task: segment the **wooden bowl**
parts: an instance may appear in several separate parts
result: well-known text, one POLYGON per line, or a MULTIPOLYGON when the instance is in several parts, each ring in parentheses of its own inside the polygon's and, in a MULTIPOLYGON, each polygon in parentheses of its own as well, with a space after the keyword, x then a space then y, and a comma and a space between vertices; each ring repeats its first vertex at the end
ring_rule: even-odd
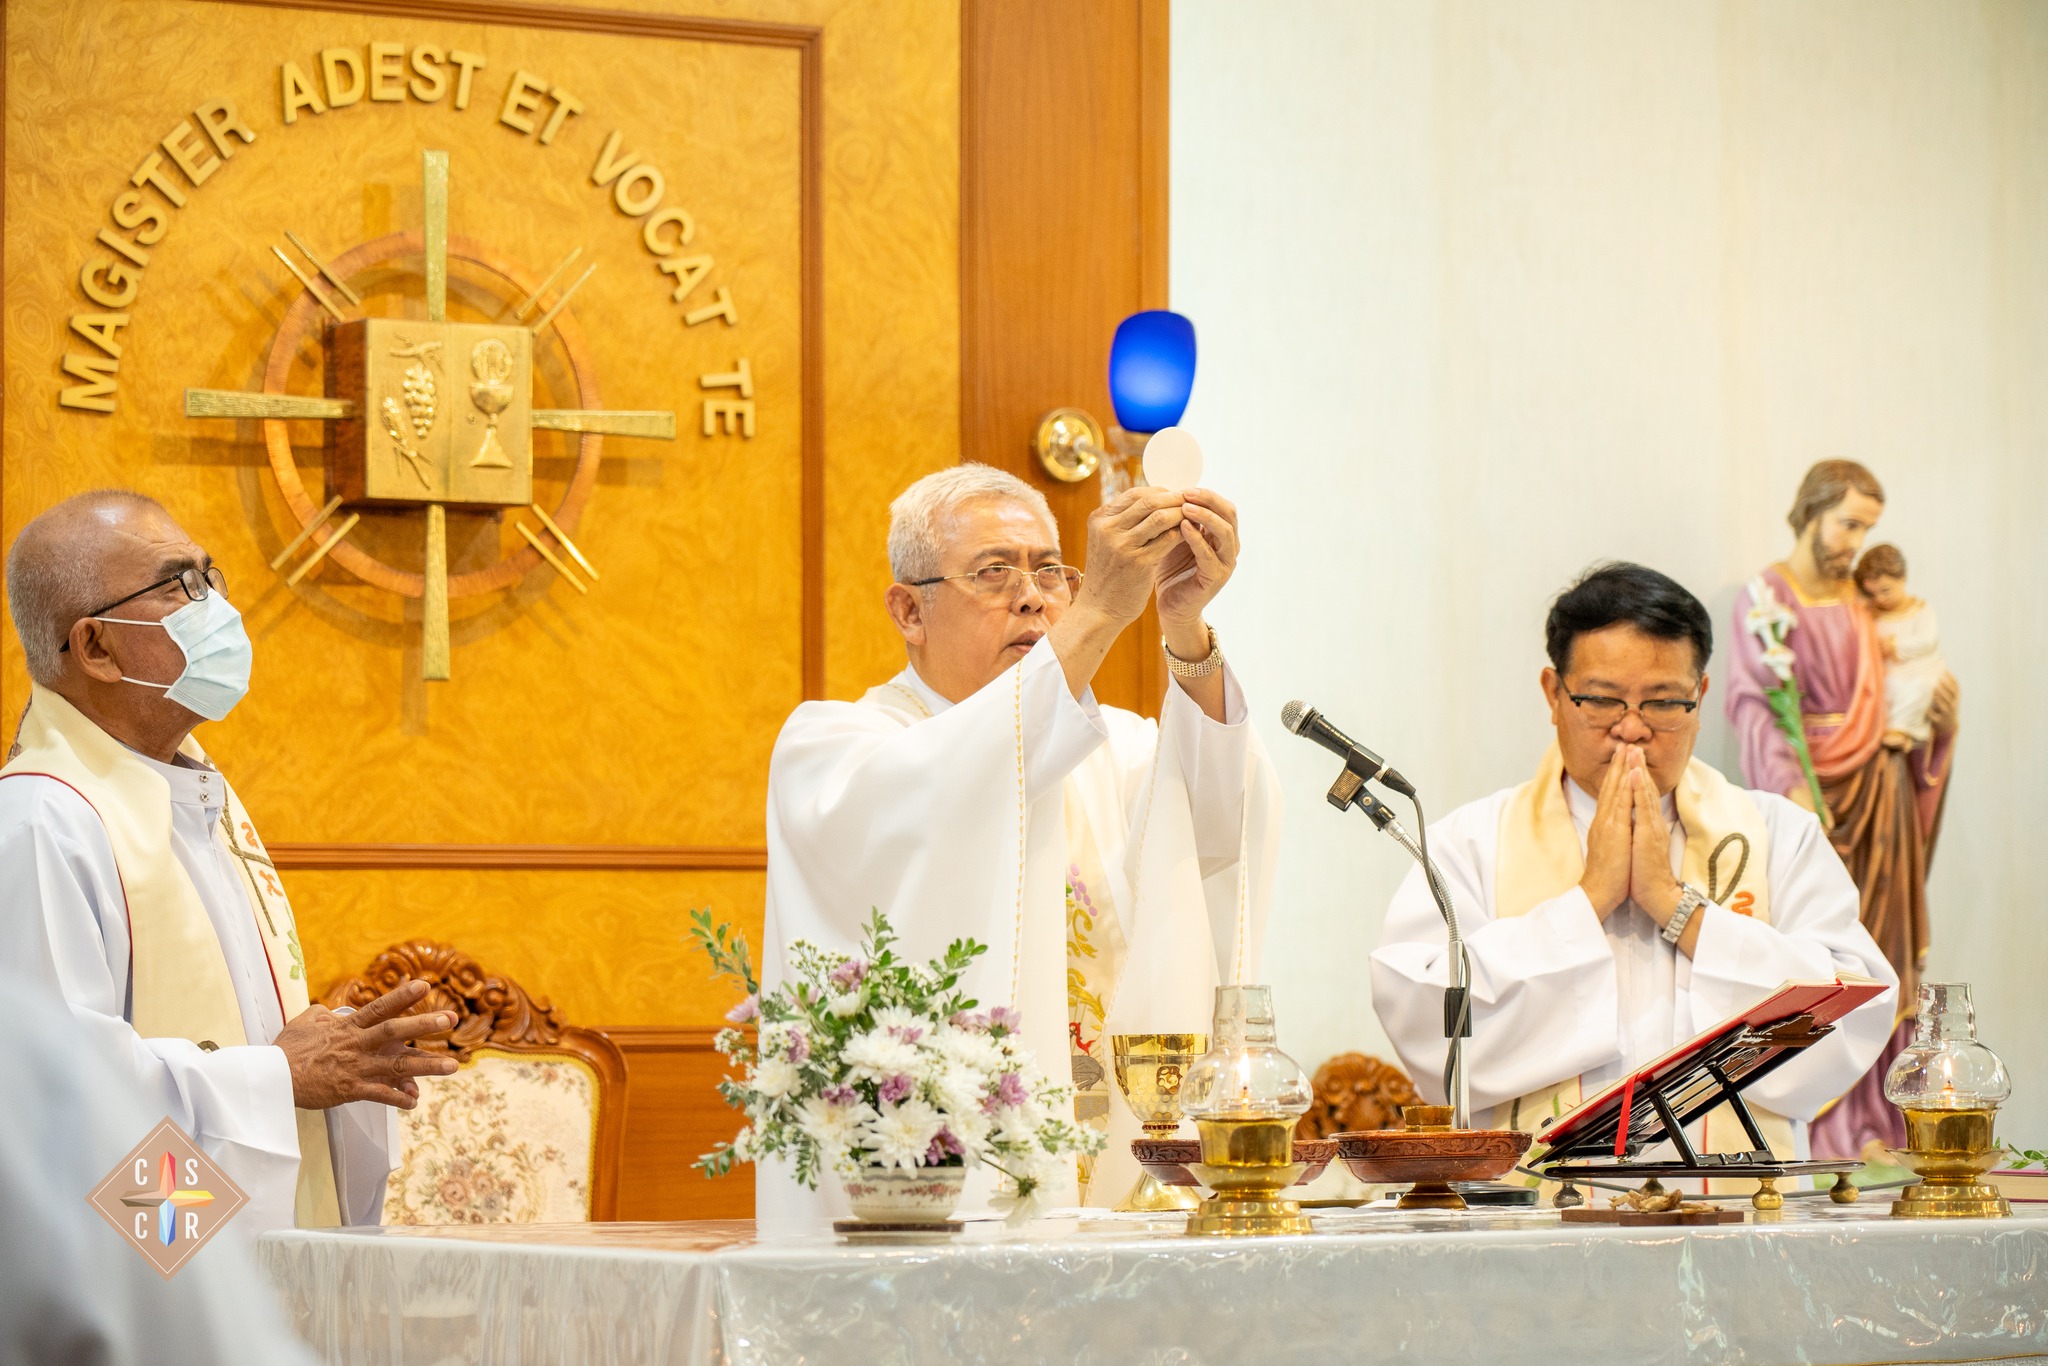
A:
POLYGON ((1423 1184, 1494 1180, 1509 1172, 1531 1146, 1532 1135, 1517 1131, 1476 1130, 1439 1132, 1403 1130, 1373 1130, 1335 1134, 1339 1158, 1356 1178, 1368 1184, 1423 1184))
MULTIPOLYGON (((1143 1169, 1163 1185, 1197 1187, 1202 1185, 1191 1169, 1201 1163, 1200 1142, 1195 1139, 1140 1139, 1132 1140, 1132 1151, 1143 1169)), ((1304 1164, 1305 1169, 1294 1185, 1305 1185, 1319 1177, 1339 1152, 1335 1139, 1295 1139, 1292 1144, 1294 1161, 1304 1164)))

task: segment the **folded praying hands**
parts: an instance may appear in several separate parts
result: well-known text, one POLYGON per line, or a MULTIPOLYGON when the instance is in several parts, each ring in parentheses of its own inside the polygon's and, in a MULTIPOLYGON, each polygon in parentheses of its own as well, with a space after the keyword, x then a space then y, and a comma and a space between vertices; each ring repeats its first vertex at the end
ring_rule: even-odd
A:
POLYGON ((1586 866, 1580 885, 1602 921, 1625 901, 1633 901, 1662 926, 1677 909, 1680 891, 1670 863, 1670 825, 1663 815, 1659 796, 1639 745, 1623 745, 1609 762, 1587 837, 1586 866))

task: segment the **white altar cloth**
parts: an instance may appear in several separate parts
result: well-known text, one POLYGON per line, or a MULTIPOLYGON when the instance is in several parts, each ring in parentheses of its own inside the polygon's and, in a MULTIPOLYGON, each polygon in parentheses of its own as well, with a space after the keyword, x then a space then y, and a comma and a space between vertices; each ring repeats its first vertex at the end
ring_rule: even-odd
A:
POLYGON ((334 1366, 442 1366, 447 1363, 697 1366, 1056 1362, 1111 1366, 1423 1360, 1535 1365, 2048 1361, 2048 1207, 2028 1206, 2004 1221, 1893 1222, 1877 1198, 1866 1208, 1791 1201, 1781 1222, 1685 1228, 1561 1225, 1552 1211, 1410 1216, 1383 1210, 1319 1213, 1317 1235, 1263 1240, 1192 1240, 1156 1220, 1043 1220, 1019 1230, 977 1224, 949 1244, 853 1247, 830 1237, 755 1243, 750 1223, 297 1231, 265 1234, 258 1247, 298 1331, 334 1366))

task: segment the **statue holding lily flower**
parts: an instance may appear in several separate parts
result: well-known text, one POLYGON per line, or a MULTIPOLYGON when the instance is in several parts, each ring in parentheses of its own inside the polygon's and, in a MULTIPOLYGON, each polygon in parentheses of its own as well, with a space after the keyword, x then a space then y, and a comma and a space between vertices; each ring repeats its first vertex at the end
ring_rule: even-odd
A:
POLYGON ((1018 1219, 1036 1212, 1047 1178, 1067 1156, 1099 1152, 1103 1137, 1073 1122, 1070 1087, 1051 1084, 1021 1040, 1019 1011, 1004 1005, 982 1010, 958 986, 985 946, 962 938, 926 964, 902 960, 887 916, 874 910, 856 956, 831 952, 801 940, 792 945, 793 976, 771 991, 762 991, 744 939, 703 911, 693 912, 690 936, 708 955, 716 972, 736 980, 748 992, 716 1039, 717 1049, 741 1068, 740 1077, 720 1083, 721 1094, 747 1120, 736 1136, 696 1161, 707 1176, 723 1175, 740 1162, 779 1160, 810 1190, 828 1172, 841 1183, 856 1214, 869 1221, 938 1222, 951 1217, 969 1168, 985 1164, 1005 1179, 996 1201, 1018 1219))
POLYGON ((1760 645, 1759 661, 1777 679, 1776 685, 1763 689, 1763 695, 1797 762, 1810 800, 1806 804, 1826 827, 1833 823, 1812 759, 1803 718, 1802 695, 1795 671, 1796 657, 1786 638, 1798 623, 1797 618, 1779 598, 1765 577, 1760 575, 1749 584, 1750 606, 1743 619, 1746 630, 1760 645))
MULTIPOLYGON (((1948 785, 1958 724, 1958 687, 1946 672, 1929 686, 1926 741, 1888 744, 1887 661, 1875 617, 1853 574, 1866 540, 1885 510, 1884 490, 1869 470, 1850 460, 1828 460, 1807 470, 1787 519, 1797 538, 1790 554, 1755 577, 1736 597, 1727 711, 1741 744, 1742 768, 1750 787, 1780 793, 1816 814, 1859 891, 1861 921, 1900 978, 1899 1002, 1914 1002, 1930 942, 1926 882, 1948 785)), ((1893 1038, 1861 1082, 1815 1120, 1809 1136, 1814 1156, 1853 1158, 1905 1143, 1903 1123, 1881 1094, 1884 1073, 1912 1035, 1912 1010, 1905 1007, 1893 1038)))

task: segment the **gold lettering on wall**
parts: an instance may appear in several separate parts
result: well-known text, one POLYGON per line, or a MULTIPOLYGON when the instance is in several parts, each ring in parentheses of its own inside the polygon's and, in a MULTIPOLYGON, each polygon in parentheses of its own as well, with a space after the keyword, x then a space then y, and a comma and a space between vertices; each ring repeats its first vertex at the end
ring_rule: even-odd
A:
MULTIPOLYGON (((257 138, 234 99, 210 99, 174 125, 128 176, 128 186, 109 205, 109 218, 128 235, 100 227, 93 241, 108 254, 91 256, 80 269, 79 292, 100 311, 74 315, 70 331, 99 352, 64 356, 62 375, 82 382, 60 387, 59 404, 84 411, 113 412, 118 394, 119 329, 126 327, 154 246, 171 230, 173 212, 188 207, 191 193, 220 172, 241 146, 257 138)), ((450 102, 456 112, 469 108, 476 74, 489 66, 484 53, 386 39, 321 49, 310 60, 286 59, 277 66, 279 116, 284 125, 350 108, 450 102)), ((625 152, 626 131, 613 129, 598 150, 589 178, 621 214, 638 222, 638 239, 659 272, 674 279, 668 302, 680 307, 685 328, 722 319, 729 328, 741 321, 731 285, 717 285, 708 300, 692 301, 718 264, 710 252, 685 253, 697 236, 697 220, 686 207, 666 202, 670 181, 662 168, 637 152, 625 152)), ((495 107, 497 122, 544 147, 554 146, 586 108, 582 100, 541 73, 513 70, 495 107)), ((705 398, 702 433, 754 436, 757 424, 750 372, 744 359, 732 374, 702 377, 703 388, 737 388, 739 396, 705 398)), ((557 311, 574 284, 554 301, 557 311)))
POLYGON ((700 375, 699 386, 705 389, 731 388, 737 391, 737 397, 706 398, 703 402, 702 434, 707 437, 717 435, 722 427, 725 434, 752 438, 756 433, 754 383, 749 358, 741 357, 731 372, 700 375))

